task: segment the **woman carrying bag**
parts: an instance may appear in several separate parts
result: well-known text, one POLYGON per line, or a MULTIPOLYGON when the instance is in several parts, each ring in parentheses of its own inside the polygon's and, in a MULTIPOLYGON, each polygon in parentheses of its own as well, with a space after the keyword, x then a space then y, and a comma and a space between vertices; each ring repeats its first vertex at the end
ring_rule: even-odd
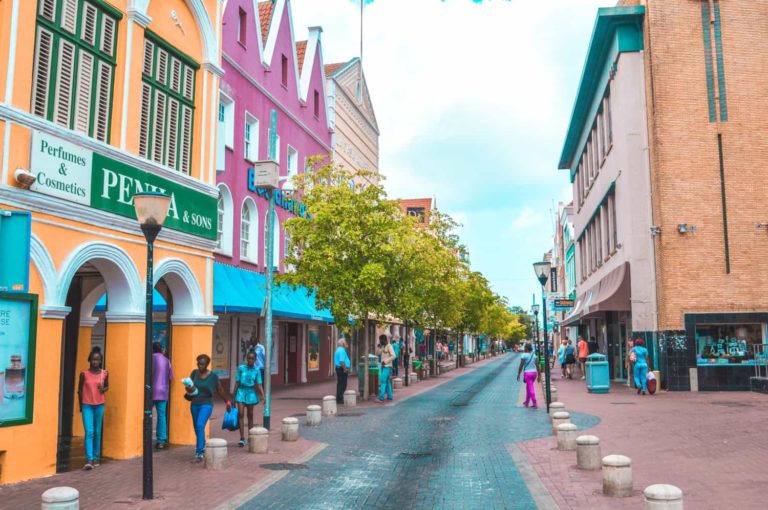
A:
POLYGON ((202 462, 205 458, 205 436, 207 423, 213 411, 213 394, 218 394, 226 403, 227 412, 231 411, 231 404, 216 374, 208 369, 211 359, 207 354, 200 354, 196 359, 198 368, 192 371, 188 379, 183 380, 186 390, 184 397, 192 403, 190 407, 196 438, 196 447, 194 463, 202 462))

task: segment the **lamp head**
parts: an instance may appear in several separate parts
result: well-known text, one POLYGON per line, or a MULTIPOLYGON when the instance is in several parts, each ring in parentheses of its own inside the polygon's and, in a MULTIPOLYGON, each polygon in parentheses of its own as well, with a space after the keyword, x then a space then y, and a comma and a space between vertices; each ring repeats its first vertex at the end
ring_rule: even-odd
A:
POLYGON ((541 261, 533 264, 534 270, 537 278, 542 286, 546 284, 549 277, 551 267, 551 263, 547 261, 541 261))
POLYGON ((540 309, 540 305, 537 303, 532 305, 532 310, 534 314, 534 315, 538 315, 540 309))
POLYGON ((152 242, 159 232, 163 225, 169 211, 170 202, 171 196, 157 192, 142 192, 136 193, 133 197, 135 210, 137 219, 148 242, 152 242))

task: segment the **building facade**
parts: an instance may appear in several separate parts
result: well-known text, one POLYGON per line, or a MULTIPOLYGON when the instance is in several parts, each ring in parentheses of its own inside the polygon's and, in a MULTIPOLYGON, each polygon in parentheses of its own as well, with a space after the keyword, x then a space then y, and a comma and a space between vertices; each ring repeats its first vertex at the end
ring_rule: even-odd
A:
MULTIPOLYGON (((11 267, 13 256, 30 248, 26 275, 0 296, 0 348, 4 397, 0 402, 0 484, 51 474, 77 467, 77 457, 82 455, 82 426, 75 395, 77 374, 88 366, 87 357, 93 345, 101 346, 110 385, 106 398, 103 435, 103 456, 121 459, 140 455, 142 444, 145 288, 147 247, 134 214, 133 194, 140 191, 162 191, 172 196, 170 213, 155 245, 155 287, 169 305, 155 320, 174 366, 181 373, 194 367, 196 354, 211 352, 213 253, 217 230, 214 152, 216 137, 215 107, 221 71, 219 56, 221 2, 215 0, 115 1, 87 0, 0 1, 0 7, 0 206, 2 210, 30 213, 31 233, 14 241, 18 250, 2 249, 0 267, 11 267), (107 302, 104 311, 96 311, 98 301, 107 302)), ((192 445, 194 434, 181 384, 172 386, 169 410, 170 442, 192 445)))
POLYGON ((675 390, 713 390, 746 389, 754 372, 755 352, 765 344, 768 321, 765 281, 755 277, 765 239, 763 204, 766 123, 762 103, 761 81, 753 74, 767 58, 756 27, 768 19, 765 9, 752 2, 690 1, 622 1, 620 6, 599 11, 559 167, 569 170, 574 187, 575 228, 577 237, 578 305, 571 319, 590 334, 596 334, 611 362, 613 375, 620 378, 627 339, 642 335, 649 344, 664 387, 675 390))
MULTIPOLYGON (((288 179, 307 170, 313 158, 319 158, 318 165, 330 159, 332 135, 327 112, 320 27, 311 27, 308 40, 296 41, 289 0, 264 1, 256 4, 250 0, 230 0, 223 14, 223 25, 233 29, 224 31, 222 65, 226 73, 222 79, 218 109, 220 135, 217 156, 220 226, 216 251, 214 309, 219 318, 213 334, 214 369, 230 388, 234 385, 233 375, 257 339, 265 346, 262 312, 265 292, 267 215, 270 199, 275 202, 276 218, 273 231, 274 271, 288 271, 283 261, 289 241, 283 227, 288 218, 307 215, 304 207, 291 193, 288 179), (278 161, 282 181, 280 190, 270 193, 253 185, 253 174, 257 161, 278 161)), ((277 289, 273 303, 272 384, 276 386, 326 379, 333 374, 332 358, 334 333, 329 312, 316 310, 313 299, 303 290, 277 289)))

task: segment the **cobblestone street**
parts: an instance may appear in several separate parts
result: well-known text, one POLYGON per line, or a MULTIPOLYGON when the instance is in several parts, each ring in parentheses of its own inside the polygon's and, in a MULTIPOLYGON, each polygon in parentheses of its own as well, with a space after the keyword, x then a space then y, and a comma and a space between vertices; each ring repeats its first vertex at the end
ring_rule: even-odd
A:
MULTIPOLYGON (((343 410, 338 418, 327 420, 317 429, 302 427, 301 432, 304 437, 330 445, 304 466, 299 467, 240 508, 246 509, 267 508, 536 508, 536 487, 529 487, 508 449, 509 444, 551 435, 549 422, 543 409, 531 410, 517 404, 521 386, 515 379, 517 367, 514 356, 509 355, 397 405, 357 410, 343 410)), ((575 413, 572 420, 582 429, 594 426, 599 419, 575 413)))

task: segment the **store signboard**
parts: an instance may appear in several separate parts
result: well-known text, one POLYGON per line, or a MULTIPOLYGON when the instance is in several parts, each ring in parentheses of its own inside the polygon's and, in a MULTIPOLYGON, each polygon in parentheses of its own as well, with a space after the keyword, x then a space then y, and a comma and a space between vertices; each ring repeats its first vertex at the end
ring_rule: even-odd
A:
POLYGON ((0 252, 0 292, 15 292, 24 293, 28 292, 30 257, 31 225, 31 216, 29 212, 0 210, 0 247, 4 247, 0 252))
POLYGON ((554 299, 554 308, 558 310, 568 310, 574 306, 574 299, 554 299))
POLYGON ((27 424, 32 423, 34 388, 34 370, 38 305, 38 295, 24 294, 0 293, 0 427, 27 424))
POLYGON ((211 369, 219 378, 226 379, 230 379, 230 345, 231 341, 230 330, 230 322, 227 320, 219 320, 214 327, 212 350, 212 365, 211 369))
POLYGON ((171 198, 169 213, 164 225, 165 227, 211 240, 217 239, 217 199, 176 182, 159 177, 153 174, 63 140, 38 131, 33 131, 30 167, 37 181, 29 188, 35 191, 68 200, 130 218, 135 218, 133 195, 140 192, 153 191, 169 194, 171 198))

